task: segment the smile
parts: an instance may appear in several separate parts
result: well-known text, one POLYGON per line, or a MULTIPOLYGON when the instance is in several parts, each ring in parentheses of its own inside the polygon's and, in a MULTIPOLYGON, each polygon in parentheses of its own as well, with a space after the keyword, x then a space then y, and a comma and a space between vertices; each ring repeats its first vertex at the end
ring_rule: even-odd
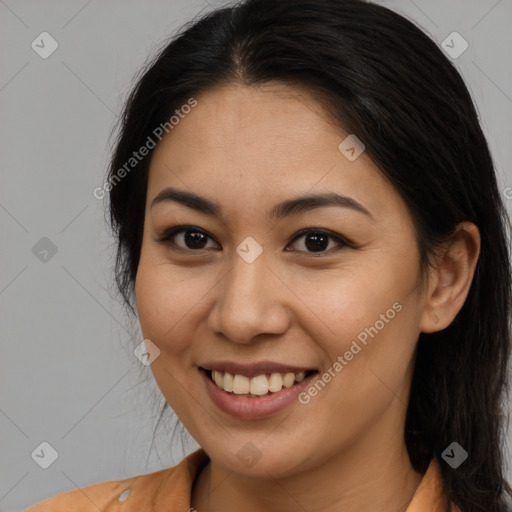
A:
POLYGON ((320 373, 316 370, 309 370, 294 368, 285 368, 281 365, 274 365, 262 364, 248 368, 236 364, 214 364, 218 369, 210 369, 199 367, 199 373, 205 385, 206 391, 212 403, 222 412, 232 417, 247 420, 269 417, 279 413, 297 401, 298 396, 320 373))
POLYGON ((270 393, 279 393, 283 388, 290 388, 295 384, 303 381, 306 376, 314 372, 314 371, 287 372, 283 373, 276 372, 258 375, 251 378, 243 375, 214 370, 207 372, 209 377, 218 387, 226 392, 244 396, 251 396, 255 397, 264 396, 270 393))

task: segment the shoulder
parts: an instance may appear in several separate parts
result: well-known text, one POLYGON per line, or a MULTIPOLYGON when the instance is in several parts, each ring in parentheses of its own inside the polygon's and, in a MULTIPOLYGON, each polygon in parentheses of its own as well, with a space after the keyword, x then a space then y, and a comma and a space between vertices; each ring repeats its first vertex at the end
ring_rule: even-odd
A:
POLYGON ((28 508, 25 512, 121 512, 139 512, 143 510, 154 510, 167 507, 176 504, 178 509, 188 510, 185 504, 189 503, 193 482, 198 472, 210 460, 201 448, 184 458, 178 465, 154 472, 121 480, 106 481, 63 493, 47 499, 28 508))
POLYGON ((142 505, 150 497, 154 495, 157 490, 176 470, 177 466, 151 473, 121 480, 101 482, 81 488, 62 493, 47 499, 28 508, 25 512, 94 512, 115 510, 130 497, 130 505, 134 502, 133 496, 137 498, 137 505, 142 505))

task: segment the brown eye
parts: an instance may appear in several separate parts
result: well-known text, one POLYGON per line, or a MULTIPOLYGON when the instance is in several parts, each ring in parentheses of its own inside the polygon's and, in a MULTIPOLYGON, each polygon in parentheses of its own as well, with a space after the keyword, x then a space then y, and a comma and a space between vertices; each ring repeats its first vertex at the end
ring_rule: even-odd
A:
POLYGON ((293 243, 302 238, 304 239, 303 246, 306 250, 298 249, 302 252, 319 253, 326 252, 328 248, 332 249, 332 246, 329 248, 329 242, 331 241, 335 242, 334 247, 338 246, 339 250, 340 249, 346 246, 351 246, 350 243, 339 236, 325 231, 310 229, 306 230, 303 230, 295 236, 292 242, 293 243))
POLYGON ((207 241, 212 238, 205 232, 197 228, 190 226, 192 227, 184 227, 174 228, 166 232, 158 241, 162 243, 169 244, 180 249, 189 250, 200 250, 207 249, 207 241), (180 244, 176 241, 182 242, 180 244))

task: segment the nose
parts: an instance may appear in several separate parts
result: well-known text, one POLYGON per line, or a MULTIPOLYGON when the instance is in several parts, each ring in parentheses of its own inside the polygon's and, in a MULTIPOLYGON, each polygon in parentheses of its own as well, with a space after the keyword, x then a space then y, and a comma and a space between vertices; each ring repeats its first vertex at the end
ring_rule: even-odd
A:
POLYGON ((222 335, 234 343, 249 344, 259 335, 271 334, 278 335, 286 332, 290 324, 290 310, 287 306, 285 298, 291 296, 287 288, 269 267, 263 254, 250 264, 236 254, 231 269, 215 288, 217 294, 215 301, 208 318, 208 327, 218 335, 222 335))

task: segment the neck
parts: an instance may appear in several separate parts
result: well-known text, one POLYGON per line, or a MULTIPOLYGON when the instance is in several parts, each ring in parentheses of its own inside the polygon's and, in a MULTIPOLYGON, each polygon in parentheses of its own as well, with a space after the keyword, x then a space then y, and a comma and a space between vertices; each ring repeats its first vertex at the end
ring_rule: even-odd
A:
POLYGON ((378 436, 371 429, 364 438, 360 438, 356 447, 342 451, 313 468, 282 478, 255 479, 226 470, 211 461, 205 466, 197 478, 193 489, 191 505, 198 512, 232 512, 242 510, 246 512, 283 512, 296 509, 312 512, 374 512, 382 510, 406 511, 422 478, 411 466, 402 435, 395 434, 394 438, 386 437, 381 431, 378 436), (387 439, 390 443, 382 443, 381 439, 387 439))

